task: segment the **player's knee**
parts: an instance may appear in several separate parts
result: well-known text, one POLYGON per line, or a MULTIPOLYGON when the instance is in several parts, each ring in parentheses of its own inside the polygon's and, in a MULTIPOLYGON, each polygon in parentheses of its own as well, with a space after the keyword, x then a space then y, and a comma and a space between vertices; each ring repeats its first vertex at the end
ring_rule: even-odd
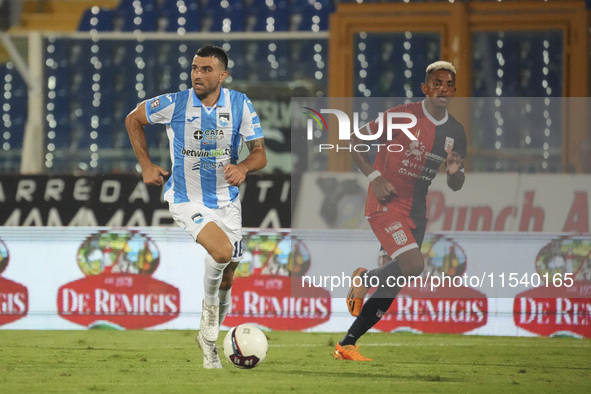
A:
POLYGON ((411 276, 418 276, 423 272, 424 268, 424 260, 421 258, 415 258, 417 259, 412 259, 407 266, 406 275, 411 276))
POLYGON ((411 252, 406 254, 400 255, 398 259, 400 268, 402 272, 405 276, 417 276, 421 274, 424 269, 424 261, 420 253, 415 253, 411 252))
POLYGON ((424 265, 424 260, 420 259, 422 260, 413 262, 411 270, 412 270, 412 273, 410 275, 414 276, 418 276, 421 275, 424 269, 425 263, 424 265))
POLYGON ((212 258, 219 264, 225 264, 229 262, 232 257, 233 251, 233 247, 229 241, 226 243, 220 244, 215 250, 210 253, 212 258))

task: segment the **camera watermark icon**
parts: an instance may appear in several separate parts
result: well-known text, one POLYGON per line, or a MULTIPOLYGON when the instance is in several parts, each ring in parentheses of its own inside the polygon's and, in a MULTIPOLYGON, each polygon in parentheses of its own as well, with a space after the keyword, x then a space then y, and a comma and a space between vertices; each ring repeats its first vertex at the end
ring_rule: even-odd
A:
MULTIPOLYGON (((332 114, 336 116, 338 123, 338 141, 350 141, 353 134, 361 141, 371 141, 375 142, 381 139, 385 131, 386 141, 391 141, 395 130, 401 131, 411 140, 416 141, 417 137, 409 130, 417 125, 417 119, 414 114, 402 112, 386 112, 386 117, 381 111, 375 121, 377 128, 376 133, 363 133, 362 131, 367 125, 363 125, 360 130, 359 123, 359 112, 353 112, 353 128, 351 128, 351 121, 348 114, 343 111, 335 109, 321 109, 317 111, 309 107, 302 107, 310 112, 303 112, 311 118, 307 120, 307 140, 314 140, 314 120, 322 130, 328 131, 328 126, 326 120, 321 114, 332 114), (409 120, 409 122, 400 123, 401 120, 409 120)), ((366 152, 371 150, 371 146, 376 146, 378 151, 384 146, 390 152, 402 152, 403 146, 399 144, 353 144, 349 143, 344 146, 323 143, 318 145, 319 152, 330 150, 334 150, 338 151, 343 150, 359 152, 366 152)))

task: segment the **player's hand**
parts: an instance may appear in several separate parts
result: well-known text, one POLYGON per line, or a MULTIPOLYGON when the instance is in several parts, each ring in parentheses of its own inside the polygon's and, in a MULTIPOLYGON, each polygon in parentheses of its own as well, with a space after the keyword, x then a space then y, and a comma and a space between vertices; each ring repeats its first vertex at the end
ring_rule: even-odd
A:
POLYGON ((228 164, 224 168, 224 172, 226 181, 232 186, 240 186, 244 181, 246 177, 246 173, 247 173, 246 169, 239 165, 228 164))
POLYGON ((452 175, 461 169, 463 165, 463 161, 461 157, 458 153, 453 151, 450 148, 447 152, 446 164, 448 175, 452 175))
POLYGON ((164 183, 164 176, 168 176, 169 172, 165 170, 161 167, 155 164, 151 164, 145 168, 142 168, 142 176, 143 180, 147 185, 151 185, 162 186, 164 183))
POLYGON ((370 185, 380 204, 386 204, 390 201, 397 196, 396 190, 392 184, 382 176, 379 176, 372 181, 371 181, 370 185))

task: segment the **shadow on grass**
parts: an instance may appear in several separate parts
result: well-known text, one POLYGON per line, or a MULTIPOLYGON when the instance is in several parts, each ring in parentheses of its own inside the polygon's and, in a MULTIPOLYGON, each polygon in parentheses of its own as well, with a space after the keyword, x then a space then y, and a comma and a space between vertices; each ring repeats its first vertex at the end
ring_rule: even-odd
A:
MULTIPOLYGON (((326 378, 331 377, 337 379, 344 379, 348 380, 353 379, 359 379, 363 380, 369 377, 372 379, 387 379, 399 381, 413 381, 436 382, 453 382, 453 380, 436 375, 397 375, 390 372, 377 373, 373 372, 370 374, 361 372, 353 373, 349 371, 339 372, 316 371, 302 370, 292 370, 290 371, 282 371, 282 374, 289 375, 299 375, 303 377, 317 377, 326 378)), ((277 371, 269 371, 269 375, 276 375, 277 371)), ((262 375, 267 371, 259 370, 258 372, 262 375)))

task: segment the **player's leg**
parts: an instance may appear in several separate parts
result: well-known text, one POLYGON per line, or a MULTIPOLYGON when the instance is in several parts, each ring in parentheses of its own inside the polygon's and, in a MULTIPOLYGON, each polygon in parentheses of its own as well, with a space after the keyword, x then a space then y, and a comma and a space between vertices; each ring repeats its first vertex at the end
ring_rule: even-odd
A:
POLYGON ((424 237, 426 228, 426 219, 420 218, 408 219, 408 229, 405 225, 402 229, 405 233, 409 232, 412 236, 411 240, 405 236, 407 245, 412 245, 416 244, 417 250, 409 254, 405 254, 402 258, 398 257, 401 250, 406 250, 406 247, 398 248, 398 245, 394 246, 390 241, 390 247, 391 255, 382 247, 379 254, 378 268, 372 270, 368 270, 364 275, 365 282, 370 282, 373 276, 379 277, 378 283, 385 283, 388 277, 395 278, 399 276, 403 276, 407 277, 420 275, 424 269, 424 259, 420 251, 424 237))
POLYGON ((233 253, 233 247, 225 232, 214 222, 209 222, 203 228, 197 236, 197 242, 203 246, 208 253, 205 260, 204 286, 203 313, 202 322, 204 326, 200 328, 205 338, 210 341, 217 340, 219 329, 219 289, 222 281, 224 270, 228 266, 233 253))
POLYGON ((207 340, 213 341, 217 339, 219 328, 218 314, 219 306, 219 288, 221 284, 224 270, 234 255, 234 246, 226 232, 222 229, 218 223, 221 210, 214 210, 206 207, 202 204, 193 202, 175 204, 169 204, 170 211, 177 224, 189 232, 195 241, 204 247, 207 253, 204 266, 204 314, 208 324, 201 328, 207 340), (208 315, 215 313, 215 323, 209 322, 208 315))
POLYGON ((231 290, 234 280, 234 273, 243 256, 242 235, 242 223, 241 204, 239 199, 236 200, 218 212, 218 221, 222 229, 226 234, 233 247, 232 257, 230 263, 224 270, 222 281, 220 285, 219 296, 219 326, 223 322, 232 304, 231 290))
POLYGON ((378 322, 387 311, 400 290, 396 284, 395 279, 401 276, 419 275, 423 271, 424 263, 420 248, 424 235, 425 225, 416 226, 414 221, 403 218, 385 216, 369 222, 373 230, 386 252, 393 259, 386 264, 378 268, 360 273, 362 284, 378 283, 378 287, 372 296, 363 304, 363 300, 358 301, 363 305, 360 312, 343 339, 337 345, 335 351, 335 358, 354 360, 362 360, 366 359, 360 354, 356 345, 357 340, 378 322), (377 278, 378 282, 372 281, 373 277, 377 278))
MULTIPOLYGON (((360 354, 356 344, 359 338, 378 323, 390 307, 401 288, 395 284, 392 286, 378 286, 376 290, 368 300, 364 303, 360 313, 352 324, 342 340, 336 345, 335 352, 335 358, 357 361, 370 361, 360 354)), ((386 283, 386 279, 388 275, 393 275, 394 278, 401 275, 405 276, 400 267, 404 266, 406 271, 414 274, 418 268, 424 264, 422 255, 418 247, 408 250, 402 253, 383 267, 381 267, 377 270, 379 273, 380 283, 386 283)))
POLYGON ((174 220, 192 236, 194 240, 202 245, 207 250, 204 267, 204 297, 202 307, 202 313, 199 333, 196 339, 203 351, 204 361, 203 366, 208 369, 215 368, 222 368, 218 353, 216 342, 219 335, 219 287, 221 283, 224 269, 228 264, 232 256, 233 247, 226 235, 215 222, 215 211, 205 207, 200 203, 168 204, 174 220))
POLYGON ((224 270, 219 290, 219 325, 222 324, 231 306, 232 302, 231 293, 231 289, 233 285, 234 279, 234 273, 240 261, 231 261, 228 265, 224 270))
POLYGON ((205 259, 205 269, 203 281, 204 285, 204 297, 202 307, 202 316, 200 324, 200 329, 197 339, 204 355, 204 368, 211 369, 217 369, 222 368, 218 353, 218 349, 216 344, 219 334, 219 289, 222 282, 224 269, 229 265, 233 249, 230 241, 227 236, 223 231, 215 222, 211 221, 205 225, 198 235, 196 240, 205 248, 208 253, 205 259))
MULTIPOLYGON (((347 295, 346 299, 348 308, 351 315, 356 317, 360 314, 364 299, 369 289, 365 284, 368 284, 367 279, 372 277, 367 275, 367 269, 360 267, 353 271, 351 280, 364 281, 364 286, 358 286, 352 285, 347 295), (359 279, 355 279, 355 277, 359 277, 359 279)), ((378 261, 377 268, 379 269, 386 266, 391 261, 391 257, 386 252, 382 246, 378 254, 378 261)))
POLYGON ((377 266, 378 268, 383 267, 392 260, 391 259, 391 258, 383 248, 384 247, 380 247, 380 250, 378 254, 378 262, 377 266))
MULTIPOLYGON (((393 257, 418 246, 413 237, 412 228, 416 228, 412 220, 402 213, 388 212, 369 218, 369 223, 373 231, 385 252, 379 254, 393 257)), ((390 262, 385 265, 368 271, 364 268, 359 268, 354 271, 351 280, 351 287, 345 301, 352 316, 359 316, 363 306, 365 297, 371 285, 375 286, 375 279, 386 278, 390 276, 397 277, 403 273, 399 269, 399 265, 395 263, 390 262)))

